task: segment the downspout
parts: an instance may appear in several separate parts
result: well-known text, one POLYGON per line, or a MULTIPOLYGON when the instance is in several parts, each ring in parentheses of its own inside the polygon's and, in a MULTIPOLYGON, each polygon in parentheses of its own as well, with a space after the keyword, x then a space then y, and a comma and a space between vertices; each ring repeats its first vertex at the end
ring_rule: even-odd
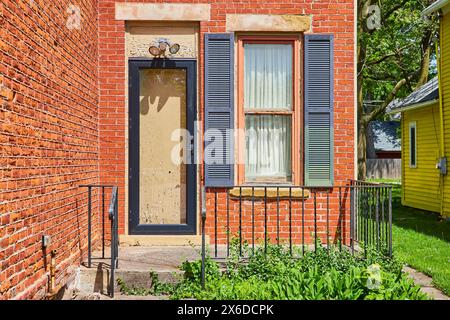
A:
MULTIPOLYGON (((441 154, 440 157, 441 159, 445 158, 445 149, 444 136, 445 138, 444 131, 444 125, 443 102, 442 78, 441 66, 442 68, 441 62, 443 38, 443 16, 439 14, 439 46, 437 42, 435 43, 436 48, 437 63, 438 75, 438 81, 439 103, 440 125, 440 150, 441 154)), ((444 209, 444 175, 440 173, 440 190, 441 194, 440 205, 440 213, 443 217, 444 209)))

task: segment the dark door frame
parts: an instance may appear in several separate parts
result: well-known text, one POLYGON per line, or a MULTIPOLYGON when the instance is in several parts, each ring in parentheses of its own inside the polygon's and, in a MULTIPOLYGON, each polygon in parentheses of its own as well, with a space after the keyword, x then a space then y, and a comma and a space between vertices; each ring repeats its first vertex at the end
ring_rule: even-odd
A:
POLYGON ((192 235, 196 234, 197 225, 196 212, 196 175, 195 152, 191 154, 191 164, 187 164, 186 172, 187 176, 186 197, 186 224, 139 224, 139 155, 140 137, 139 130, 140 96, 139 92, 140 86, 139 71, 143 69, 157 68, 178 69, 186 69, 186 105, 187 129, 193 137, 195 133, 194 129, 196 117, 196 86, 197 79, 196 60, 188 59, 153 59, 140 58, 129 60, 129 166, 129 189, 128 187, 129 199, 129 235, 192 235))

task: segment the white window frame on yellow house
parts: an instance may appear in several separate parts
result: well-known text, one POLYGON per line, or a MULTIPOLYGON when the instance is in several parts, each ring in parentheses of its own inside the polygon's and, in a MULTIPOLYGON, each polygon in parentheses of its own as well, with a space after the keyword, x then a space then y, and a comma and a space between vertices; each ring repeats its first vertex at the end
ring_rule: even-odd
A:
POLYGON ((412 168, 417 168, 417 122, 415 121, 411 121, 413 122, 409 122, 409 167, 412 168), (412 136, 411 132, 414 127, 414 156, 412 153, 412 136), (414 163, 412 163, 413 155, 414 157, 414 163))

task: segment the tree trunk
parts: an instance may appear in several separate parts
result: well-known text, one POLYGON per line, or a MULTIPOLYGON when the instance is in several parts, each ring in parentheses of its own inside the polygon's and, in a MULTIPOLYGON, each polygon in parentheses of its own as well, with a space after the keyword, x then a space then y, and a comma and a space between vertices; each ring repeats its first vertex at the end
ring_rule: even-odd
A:
POLYGON ((431 46, 432 45, 428 45, 425 49, 423 56, 421 65, 421 69, 419 79, 415 88, 415 90, 416 90, 425 84, 428 80, 430 64, 431 46))
POLYGON ((361 180, 365 180, 366 178, 366 162, 367 154, 366 156, 367 136, 366 134, 367 130, 367 123, 364 121, 359 120, 358 123, 358 141, 357 145, 358 161, 358 179, 361 180))
POLYGON ((357 51, 358 57, 358 66, 357 89, 357 137, 358 135, 357 144, 357 179, 361 180, 365 180, 366 168, 366 132, 364 122, 364 108, 363 103, 364 99, 363 94, 363 78, 362 74, 363 62, 362 62, 365 58, 365 48, 362 48, 360 43, 358 43, 357 51))

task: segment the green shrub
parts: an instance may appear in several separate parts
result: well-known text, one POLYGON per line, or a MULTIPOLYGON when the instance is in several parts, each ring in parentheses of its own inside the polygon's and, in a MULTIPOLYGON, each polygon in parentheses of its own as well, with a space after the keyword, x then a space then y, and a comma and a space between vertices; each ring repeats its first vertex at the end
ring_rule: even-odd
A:
MULTIPOLYGON (((154 279, 153 292, 160 294, 170 294, 171 299, 194 298, 194 299, 259 300, 284 300, 288 299, 303 300, 359 300, 363 299, 374 300, 385 299, 389 300, 402 299, 428 299, 412 281, 400 271, 402 266, 396 259, 387 257, 374 250, 367 250, 365 254, 353 254, 344 250, 340 251, 334 247, 329 250, 319 245, 315 252, 307 252, 298 258, 291 254, 288 248, 282 246, 268 245, 266 251, 262 248, 255 248, 255 252, 248 259, 245 263, 239 257, 237 245, 234 241, 230 258, 227 262, 225 270, 221 271, 218 264, 208 256, 206 260, 205 269, 206 280, 204 290, 201 285, 201 260, 183 263, 180 268, 185 273, 181 281, 171 285, 163 285, 154 279)), ((250 249, 245 244, 243 250, 248 254, 250 249)), ((134 293, 139 294, 139 290, 134 287, 134 293)))

